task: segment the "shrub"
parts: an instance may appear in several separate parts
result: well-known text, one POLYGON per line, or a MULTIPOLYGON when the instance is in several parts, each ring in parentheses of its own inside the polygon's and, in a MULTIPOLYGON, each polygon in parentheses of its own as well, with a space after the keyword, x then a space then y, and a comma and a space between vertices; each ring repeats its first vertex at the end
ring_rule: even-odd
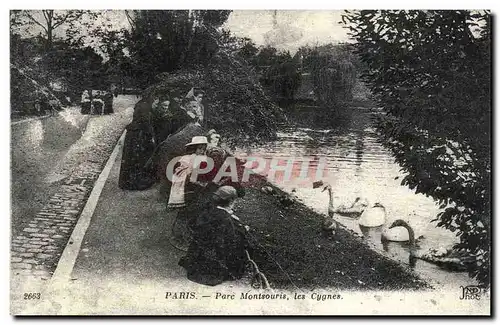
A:
POLYGON ((196 69, 184 69, 169 73, 160 74, 156 78, 157 82, 145 91, 147 95, 153 92, 166 93, 174 88, 182 94, 187 94, 191 87, 198 87, 204 89, 205 120, 207 127, 217 129, 230 144, 253 144, 272 139, 276 136, 277 123, 284 118, 281 109, 273 103, 265 93, 258 81, 258 77, 254 70, 249 67, 246 61, 221 49, 213 58, 207 66, 200 66, 196 69))

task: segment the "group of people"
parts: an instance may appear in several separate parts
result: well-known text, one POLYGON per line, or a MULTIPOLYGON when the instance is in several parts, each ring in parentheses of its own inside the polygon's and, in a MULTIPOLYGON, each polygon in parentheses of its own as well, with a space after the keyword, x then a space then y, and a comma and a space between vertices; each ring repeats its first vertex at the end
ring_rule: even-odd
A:
POLYGON ((249 246, 247 238, 248 229, 233 212, 233 207, 236 200, 245 194, 241 184, 233 182, 230 177, 216 178, 218 172, 229 153, 219 145, 220 135, 214 130, 204 131, 205 111, 202 103, 203 91, 193 88, 183 98, 175 91, 159 94, 154 92, 137 103, 134 110, 133 120, 127 127, 120 173, 119 185, 122 189, 133 190, 142 190, 150 188, 158 181, 164 185, 166 209, 176 215, 170 240, 174 247, 187 253, 178 263, 186 269, 189 280, 208 285, 215 285, 227 280, 240 278, 244 274, 249 246), (191 177, 194 170, 207 162, 206 158, 210 158, 214 166, 209 172, 191 177), (173 175, 167 175, 169 161, 175 157, 179 158, 172 169, 173 175), (193 135, 186 141, 187 135, 193 135))
POLYGON ((246 233, 248 229, 233 212, 234 204, 238 197, 244 196, 244 192, 242 188, 230 183, 228 179, 214 182, 213 171, 199 176, 193 179, 190 175, 198 163, 203 164, 203 157, 220 158, 226 154, 223 149, 216 146, 218 136, 213 130, 209 132, 211 141, 209 143, 206 136, 195 136, 186 146, 187 154, 178 161, 174 168, 174 175, 167 208, 177 210, 177 216, 171 239, 175 247, 188 252, 178 263, 186 269, 188 279, 200 283, 208 285, 215 285, 227 280, 233 280, 241 277, 245 270, 246 255, 245 250, 249 249, 246 233))
POLYGON ((204 110, 202 103, 203 91, 192 89, 184 99, 176 89, 168 92, 150 91, 135 105, 132 122, 128 125, 124 145, 119 181, 120 188, 128 190, 142 190, 150 188, 158 179, 157 171, 152 161, 156 159, 157 152, 167 138, 189 124, 199 125, 203 122, 204 110))

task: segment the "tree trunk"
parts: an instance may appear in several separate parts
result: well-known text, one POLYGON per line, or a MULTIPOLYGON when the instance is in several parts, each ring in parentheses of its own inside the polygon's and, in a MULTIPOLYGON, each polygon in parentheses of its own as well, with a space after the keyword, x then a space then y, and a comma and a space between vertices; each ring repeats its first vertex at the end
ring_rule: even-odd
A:
POLYGON ((94 115, 93 99, 92 90, 90 87, 88 90, 89 95, 90 107, 90 114, 93 115, 94 115))
POLYGON ((46 46, 47 50, 51 50, 52 46, 53 38, 53 30, 52 26, 48 26, 47 31, 47 41, 46 46))
POLYGON ((53 18, 54 10, 43 10, 46 21, 46 26, 47 26, 46 30, 47 34, 47 38, 46 49, 49 50, 52 48, 53 36, 54 25, 53 24, 53 18))

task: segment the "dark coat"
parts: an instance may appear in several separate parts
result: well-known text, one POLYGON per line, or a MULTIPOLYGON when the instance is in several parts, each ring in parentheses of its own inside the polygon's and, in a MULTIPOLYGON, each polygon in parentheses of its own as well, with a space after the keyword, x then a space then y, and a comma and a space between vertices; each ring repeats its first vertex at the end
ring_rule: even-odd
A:
POLYGON ((145 166, 148 159, 152 154, 154 150, 154 132, 151 123, 151 103, 146 100, 141 100, 135 105, 134 109, 133 120, 127 127, 127 132, 125 137, 119 179, 119 187, 128 190, 143 190, 151 187, 155 183, 153 171, 146 168, 145 166))
POLYGON ((187 277, 192 281, 203 284, 213 286, 222 283, 223 281, 241 278, 245 271, 246 255, 245 251, 248 247, 248 242, 246 236, 246 231, 243 224, 234 218, 226 211, 213 206, 203 213, 197 221, 194 230, 194 235, 186 256, 180 260, 179 265, 183 267, 187 270, 187 277))
POLYGON ((167 110, 163 110, 160 108, 153 109, 152 115, 153 119, 153 126, 155 131, 156 141, 158 145, 165 141, 169 136, 174 134, 180 130, 192 121, 192 118, 189 117, 186 111, 183 110, 180 106, 173 102, 172 102, 167 110))

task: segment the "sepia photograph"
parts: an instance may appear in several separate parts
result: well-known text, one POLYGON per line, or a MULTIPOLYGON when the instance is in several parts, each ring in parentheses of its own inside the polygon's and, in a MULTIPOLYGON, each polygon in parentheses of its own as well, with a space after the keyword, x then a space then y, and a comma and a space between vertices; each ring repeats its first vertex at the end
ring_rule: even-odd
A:
POLYGON ((493 13, 489 10, 355 10, 71 9, 9 9, 10 129, 10 314, 14 316, 276 316, 491 316, 492 264, 492 207, 493 13))

